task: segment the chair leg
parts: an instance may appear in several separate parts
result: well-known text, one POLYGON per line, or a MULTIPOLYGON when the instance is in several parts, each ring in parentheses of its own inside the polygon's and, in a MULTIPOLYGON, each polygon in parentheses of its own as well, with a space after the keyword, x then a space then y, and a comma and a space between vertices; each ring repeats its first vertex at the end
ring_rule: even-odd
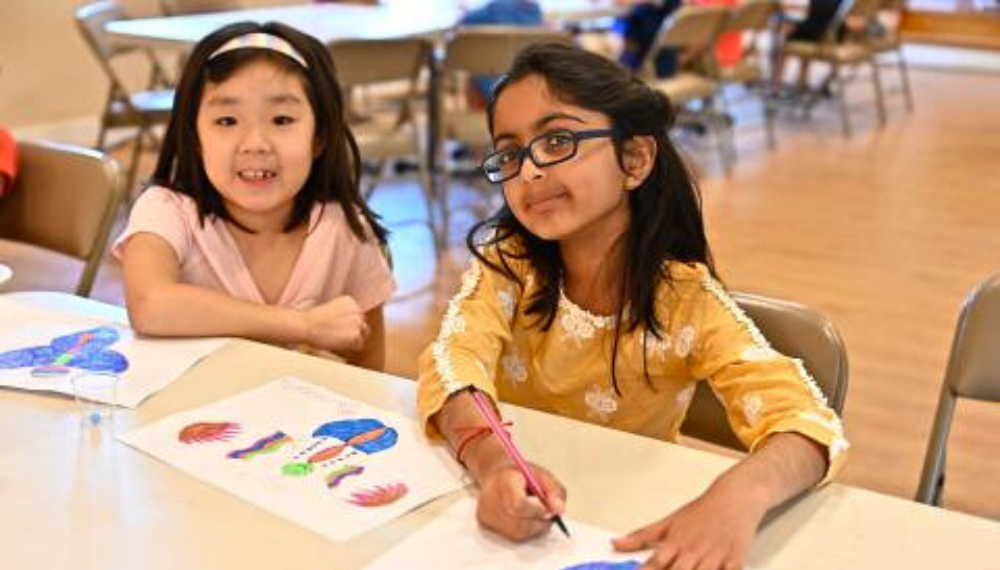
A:
POLYGON ((897 53, 898 63, 904 95, 907 112, 913 112, 913 101, 907 64, 900 49, 897 53))
POLYGON ((945 465, 945 455, 948 437, 956 404, 956 395, 945 381, 940 393, 932 430, 925 455, 916 500, 929 505, 941 505, 945 465))
POLYGON ((143 146, 144 134, 148 127, 145 123, 139 127, 139 131, 136 135, 129 167, 126 178, 126 186, 125 195, 130 205, 134 194, 134 189, 140 161, 142 156, 143 146))
POLYGON ((368 175, 368 182, 363 192, 363 197, 366 202, 371 198, 379 183, 384 174, 384 170, 388 163, 384 161, 379 163, 373 174, 368 175))
POLYGON ((875 92, 876 108, 880 127, 884 127, 887 122, 887 116, 878 63, 872 56, 871 63, 873 88, 875 92))
POLYGON ((840 67, 835 64, 832 69, 832 80, 831 84, 835 89, 840 109, 842 128, 845 137, 850 138, 852 134, 849 115, 849 110, 846 99, 846 83, 842 75, 840 67))
POLYGON ((105 146, 108 127, 107 117, 102 115, 100 120, 99 131, 97 137, 95 148, 103 151, 105 146))
MULTIPOLYGON (((442 238, 440 220, 440 216, 437 211, 438 204, 436 198, 433 193, 430 177, 431 174, 424 160, 419 162, 418 173, 422 193, 424 198, 427 218, 427 225, 431 235, 435 259, 440 259, 444 253, 446 246, 442 238)), ((439 186, 440 191, 443 186, 439 186)))
POLYGON ((728 121, 725 114, 716 111, 713 97, 703 101, 704 115, 708 121, 708 126, 712 133, 719 152, 720 160, 725 175, 729 176, 732 172, 733 155, 735 154, 735 142, 731 140, 731 137, 726 136, 726 130, 731 136, 732 130, 728 125, 728 121))
POLYGON ((437 230, 435 233, 436 247, 439 257, 447 250, 450 242, 450 225, 451 221, 450 217, 448 196, 449 176, 446 174, 442 174, 436 186, 437 190, 437 195, 433 197, 437 207, 437 230))
POLYGON ((775 118, 775 109, 774 102, 766 92, 762 94, 762 101, 765 124, 767 144, 769 151, 774 151, 776 147, 775 118))

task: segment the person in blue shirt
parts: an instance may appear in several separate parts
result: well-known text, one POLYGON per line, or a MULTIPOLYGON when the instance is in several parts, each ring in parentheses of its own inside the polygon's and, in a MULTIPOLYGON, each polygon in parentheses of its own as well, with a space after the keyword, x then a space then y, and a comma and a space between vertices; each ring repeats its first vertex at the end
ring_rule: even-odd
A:
MULTIPOLYGON (((658 32, 666 18, 680 7, 682 0, 655 0, 639 2, 632 7, 628 14, 617 21, 615 28, 622 37, 624 42, 623 49, 619 57, 619 64, 637 73, 641 68, 655 42, 658 32)), ((656 77, 668 77, 676 73, 678 66, 678 54, 676 50, 664 49, 653 55, 656 77)))
MULTIPOLYGON (((543 15, 540 7, 535 0, 491 0, 483 5, 466 13, 458 23, 464 26, 506 25, 523 26, 540 26, 543 22, 543 15)), ((479 107, 485 107, 485 102, 489 99, 492 88, 498 77, 493 76, 476 76, 472 81, 475 89, 471 96, 470 104, 479 107)))

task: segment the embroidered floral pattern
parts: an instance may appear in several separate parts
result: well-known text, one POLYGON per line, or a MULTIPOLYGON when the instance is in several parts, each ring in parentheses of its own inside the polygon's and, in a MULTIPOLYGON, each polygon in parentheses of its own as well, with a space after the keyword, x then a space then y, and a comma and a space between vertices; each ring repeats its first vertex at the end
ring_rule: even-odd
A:
POLYGON ((596 384, 592 384, 585 393, 584 397, 584 401, 588 408, 588 416, 597 417, 600 421, 605 422, 618 410, 618 402, 612 390, 607 387, 602 387, 596 384))
POLYGON ((509 290, 502 290, 498 292, 498 298, 501 306, 501 310, 503 314, 507 319, 509 321, 513 319, 515 311, 515 303, 514 296, 509 290))
POLYGON ((742 399, 742 404, 741 404, 744 416, 748 424, 752 427, 756 425, 760 419, 760 414, 763 407, 763 403, 760 397, 756 394, 745 394, 742 399))
POLYGON ((645 349, 652 355, 660 357, 665 357, 672 346, 669 334, 665 333, 661 333, 662 338, 657 337, 652 331, 647 330, 644 334, 645 349))
POLYGON ((464 332, 466 328, 465 320, 460 311, 461 303, 473 294, 482 275, 482 270, 478 262, 474 261, 472 265, 462 276, 462 285, 458 293, 450 301, 444 316, 439 334, 432 347, 432 352, 438 372, 448 392, 453 392, 461 389, 465 386, 457 377, 448 350, 448 343, 454 334, 464 332))
POLYGON ((696 336, 696 333, 694 327, 690 325, 686 325, 678 331, 674 345, 674 350, 676 355, 681 358, 687 357, 691 352, 693 348, 696 336))
POLYGON ((599 316, 591 313, 578 306, 566 297, 564 291, 560 290, 559 307, 563 313, 560 321, 567 337, 577 342, 593 338, 597 330, 611 328, 614 324, 614 317, 599 316))
POLYGON ((770 347, 754 346, 750 346, 741 353, 740 359, 746 362, 750 362, 768 360, 776 357, 778 353, 770 347))
POLYGON ((518 353, 515 351, 510 354, 507 354, 502 357, 500 362, 507 377, 514 382, 518 383, 522 383, 526 381, 528 376, 527 369, 518 353))

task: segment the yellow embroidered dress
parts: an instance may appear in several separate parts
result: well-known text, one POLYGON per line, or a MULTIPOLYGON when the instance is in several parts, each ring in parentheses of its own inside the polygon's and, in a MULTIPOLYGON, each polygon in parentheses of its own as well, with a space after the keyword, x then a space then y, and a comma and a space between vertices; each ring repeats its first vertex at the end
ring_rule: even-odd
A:
POLYGON ((590 314, 561 294, 555 320, 546 332, 536 325, 538 315, 525 315, 526 306, 536 289, 529 261, 507 261, 526 287, 523 292, 514 281, 474 260, 446 312, 437 338, 421 356, 419 367, 418 408, 424 425, 444 404, 449 395, 472 384, 503 401, 675 442, 698 380, 705 379, 726 407, 733 430, 752 451, 772 432, 797 432, 828 448, 829 467, 825 481, 840 469, 849 446, 843 435, 841 422, 800 362, 774 351, 759 331, 702 264, 669 263, 671 279, 657 290, 656 313, 664 332, 661 339, 641 328, 620 338, 617 377, 621 395, 614 393, 610 371, 615 318, 590 314), (645 334, 648 383, 643 372, 642 338, 645 334))

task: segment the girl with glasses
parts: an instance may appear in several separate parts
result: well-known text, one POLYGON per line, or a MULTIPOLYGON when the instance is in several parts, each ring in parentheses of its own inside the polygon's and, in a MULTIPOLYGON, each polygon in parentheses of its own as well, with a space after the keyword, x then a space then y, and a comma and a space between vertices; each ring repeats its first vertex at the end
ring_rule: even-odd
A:
POLYGON ((733 428, 752 453, 713 482, 702 496, 672 514, 615 541, 614 547, 624 551, 655 549, 645 568, 743 568, 755 530, 766 511, 838 472, 847 454, 841 424, 800 362, 776 353, 717 280, 705 234, 697 185, 667 136, 674 116, 668 100, 610 61, 570 46, 543 43, 523 50, 496 88, 487 113, 495 150, 482 164, 487 179, 502 184, 506 205, 471 231, 467 240, 474 259, 444 317, 438 337, 420 357, 418 407, 430 433, 443 434, 480 488, 478 518, 482 525, 516 541, 548 532, 553 516, 563 513, 566 493, 554 474, 536 466, 548 506, 526 491, 526 481, 482 419, 468 387, 512 403, 675 442, 698 380, 705 379, 726 406, 733 428))

